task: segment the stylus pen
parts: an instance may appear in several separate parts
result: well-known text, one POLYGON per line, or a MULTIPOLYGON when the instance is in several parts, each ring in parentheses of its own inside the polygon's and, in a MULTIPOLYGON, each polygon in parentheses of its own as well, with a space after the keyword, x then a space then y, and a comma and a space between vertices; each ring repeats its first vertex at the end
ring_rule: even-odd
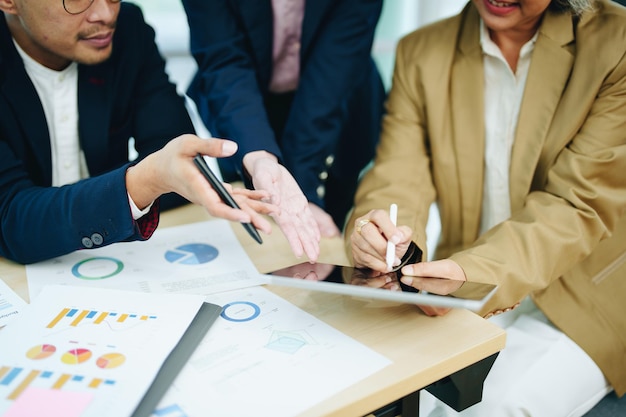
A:
MULTIPOLYGON (((224 203, 233 208, 240 209, 240 208, 236 202, 230 194, 224 187, 220 180, 214 174, 204 159, 203 156, 198 154, 194 158, 194 162, 200 171, 220 197, 224 203)), ((254 240, 261 244, 263 243, 262 239, 257 230, 251 223, 241 223, 246 230, 254 240)))
MULTIPOLYGON (((386 262, 388 270, 392 270, 395 259, 395 244, 388 240, 387 244, 386 255, 386 262)), ((397 222, 397 212, 398 208, 396 204, 394 203, 390 205, 389 213, 392 224, 395 226, 397 222)))

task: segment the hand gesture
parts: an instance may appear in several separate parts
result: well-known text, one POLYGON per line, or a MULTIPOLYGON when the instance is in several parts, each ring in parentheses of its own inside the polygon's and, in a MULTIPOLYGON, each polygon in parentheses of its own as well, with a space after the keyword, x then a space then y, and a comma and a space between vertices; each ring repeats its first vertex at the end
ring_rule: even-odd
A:
POLYGON ((172 140, 161 149, 148 156, 127 171, 126 182, 128 193, 139 208, 144 208, 161 195, 170 192, 174 192, 194 203, 204 206, 211 215, 229 220, 253 224, 257 228, 265 233, 271 233, 271 225, 262 215, 271 215, 278 212, 279 208, 263 200, 269 200, 269 193, 262 191, 253 191, 242 189, 234 189, 228 184, 224 184, 241 209, 239 210, 232 208, 223 202, 194 164, 193 159, 197 154, 219 157, 230 156, 236 152, 237 146, 235 142, 219 139, 201 139, 194 135, 182 135, 172 140))
POLYGON ((245 155, 244 160, 244 165, 251 177, 255 189, 264 191, 269 194, 271 203, 279 207, 280 211, 270 213, 285 235, 294 254, 299 258, 305 253, 311 262, 316 261, 319 255, 320 230, 312 214, 307 200, 294 178, 285 167, 279 164, 275 156, 263 151, 258 151, 245 155))

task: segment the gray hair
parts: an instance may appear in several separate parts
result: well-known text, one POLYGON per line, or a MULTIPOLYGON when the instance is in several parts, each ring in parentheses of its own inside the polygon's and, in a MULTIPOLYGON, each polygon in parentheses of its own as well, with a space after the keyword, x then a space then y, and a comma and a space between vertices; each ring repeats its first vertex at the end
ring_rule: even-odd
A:
POLYGON ((594 0, 552 0, 552 5, 553 5, 562 10, 567 10, 577 15, 581 14, 585 11, 593 10, 593 6, 594 0))

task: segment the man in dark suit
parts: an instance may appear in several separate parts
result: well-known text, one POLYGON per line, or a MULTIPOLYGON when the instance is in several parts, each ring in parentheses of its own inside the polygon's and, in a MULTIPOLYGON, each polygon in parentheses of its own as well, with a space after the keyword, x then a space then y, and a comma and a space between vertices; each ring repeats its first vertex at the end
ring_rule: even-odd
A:
MULTIPOLYGON (((315 219, 322 236, 338 235, 350 208, 360 172, 372 159, 378 138, 385 94, 383 85, 371 55, 374 32, 382 7, 382 0, 222 0, 218 1, 183 0, 190 27, 191 51, 198 64, 198 71, 188 91, 209 131, 215 136, 230 138, 238 143, 239 149, 234 157, 219 160, 224 178, 250 180, 256 189, 270 190, 282 213, 297 213, 286 220, 305 222, 310 214, 315 219)), ((276 220, 285 232, 285 222, 279 216, 276 220)), ((292 248, 299 237, 291 235, 292 248)), ((305 227, 298 230, 304 234, 310 229, 305 227)), ((308 236, 299 236, 305 243, 308 236)))
POLYGON ((131 4, 120 4, 119 0, 0 0, 0 84, 0 255, 22 263, 35 262, 83 248, 99 247, 113 242, 148 239, 156 228, 161 194, 178 193, 163 200, 163 206, 169 207, 188 200, 205 206, 211 214, 237 221, 251 221, 265 232, 269 231, 269 224, 257 211, 267 213, 272 207, 257 200, 268 195, 244 190, 234 191, 243 210, 234 210, 223 204, 195 167, 192 159, 197 153, 219 157, 232 155, 236 150, 236 143, 219 139, 204 140, 193 135, 193 128, 183 102, 164 71, 164 63, 154 43, 154 32, 143 20, 140 10, 131 4), (129 140, 134 137, 139 157, 135 163, 129 163, 129 140))

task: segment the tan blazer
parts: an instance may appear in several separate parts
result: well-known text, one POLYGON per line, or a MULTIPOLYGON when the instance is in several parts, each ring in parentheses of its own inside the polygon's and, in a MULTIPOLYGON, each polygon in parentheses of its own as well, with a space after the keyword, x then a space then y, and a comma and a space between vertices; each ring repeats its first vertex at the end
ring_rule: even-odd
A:
POLYGON ((436 258, 450 257, 462 266, 469 280, 500 284, 500 290, 482 313, 487 315, 513 308, 529 293, 543 312, 597 362, 619 395, 626 393, 626 182, 626 9, 604 0, 579 20, 567 14, 547 12, 539 31, 530 67, 511 158, 510 179, 511 218, 478 238, 483 187, 484 120, 482 51, 479 42, 479 14, 470 3, 460 15, 413 32, 401 40, 397 49, 396 64, 381 140, 373 168, 366 174, 357 192, 355 209, 345 235, 350 236, 356 218, 375 208, 387 208, 392 201, 399 205, 398 223, 413 227, 415 243, 425 249, 425 229, 430 204, 436 200, 440 211, 442 230, 436 258))

